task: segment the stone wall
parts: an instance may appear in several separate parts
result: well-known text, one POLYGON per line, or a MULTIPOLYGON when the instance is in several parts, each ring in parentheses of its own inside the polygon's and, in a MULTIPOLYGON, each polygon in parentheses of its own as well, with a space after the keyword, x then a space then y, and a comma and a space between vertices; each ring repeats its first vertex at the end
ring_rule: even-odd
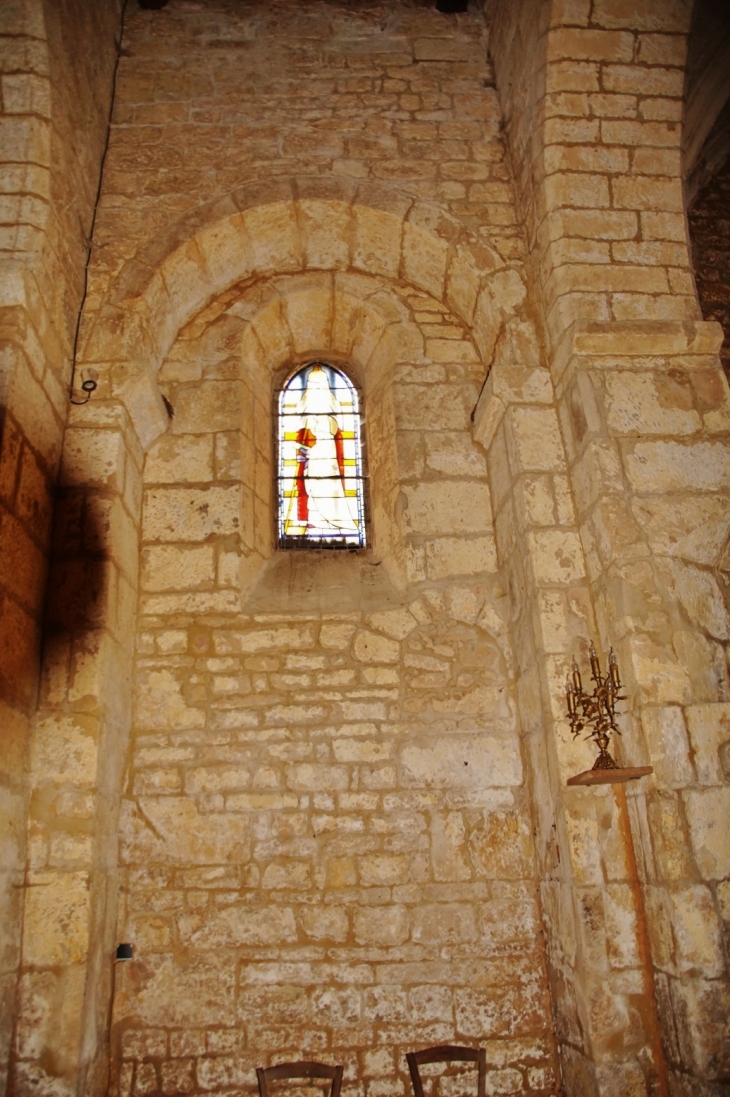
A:
MULTIPOLYGON (((79 364, 99 370, 99 391, 69 417, 63 449, 42 689, 34 740, 24 966, 17 1009, 14 1083, 18 1092, 103 1093, 109 1052, 117 1095, 254 1090, 253 1066, 301 1055, 344 1061, 349 1092, 408 1093, 404 1051, 445 1039, 485 1045, 493 1092, 592 1095, 721 1093, 727 1078, 727 845, 727 619, 722 586, 728 527, 728 390, 718 363, 718 326, 700 321, 691 275, 679 169, 681 90, 689 12, 683 4, 528 0, 489 8, 450 19, 421 4, 172 2, 158 12, 129 7, 81 329, 79 364), (274 552, 274 394, 290 370, 319 355, 347 370, 363 396, 368 464, 368 549, 362 554, 274 552), (591 638, 617 645, 629 699, 621 718, 619 761, 655 767, 629 794, 565 785, 593 756, 570 738, 562 710, 565 671, 591 638), (111 974, 115 940, 132 940, 136 960, 111 974)), ((463 1080, 448 1075, 432 1085, 443 1097, 462 1092, 463 1080)))
MULTIPOLYGON (((482 371, 460 319, 414 287, 344 274, 333 279, 338 320, 326 330, 328 275, 276 280, 277 301, 285 317, 267 325, 272 345, 326 347, 362 381, 370 469, 371 551, 361 554, 287 552, 270 558, 242 598, 238 532, 250 522, 245 483, 252 452, 271 452, 274 361, 255 362, 269 397, 254 407, 241 382, 241 339, 262 310, 263 286, 228 294, 185 327, 159 373, 176 410, 171 429, 147 453, 133 746, 123 805, 121 937, 135 941, 138 959, 124 969, 114 1015, 120 1091, 255 1089, 255 1066, 309 1055, 346 1064, 346 1092, 398 1093, 408 1084, 404 1051, 429 1042, 487 1042, 489 1087, 532 1093, 551 1092, 555 1077, 529 806, 515 719, 513 661, 506 629, 504 587, 496 571, 484 457, 469 439, 469 419, 482 371), (339 297, 347 291, 404 314, 422 337, 405 362, 381 366, 346 335, 356 329, 339 297), (391 450, 413 573, 405 589, 393 586, 383 565, 382 468, 391 450)), ((254 503, 270 504, 273 477, 268 463, 254 503)))
POLYGON ((110 106, 120 8, 116 0, 91 6, 70 0, 46 5, 31 1, 4 5, 0 17, 0 158, 3 175, 0 222, 0 316, 2 347, 0 366, 0 714, 4 746, 0 772, 0 825, 3 834, 0 880, 0 1084, 4 1092, 15 1004, 23 894, 30 725, 36 700, 41 623, 52 517, 52 502, 64 427, 74 334, 83 292, 84 270, 110 106))
POLYGON ((116 999, 115 1078, 123 1091, 253 1085, 253 1064, 297 1051, 347 1058, 349 1083, 385 1090, 405 1084, 403 1051, 426 1037, 470 1039, 489 1032, 491 1084, 549 1093, 556 1078, 530 829, 484 462, 468 436, 469 416, 501 328, 524 303, 518 236, 481 18, 464 18, 445 42, 442 16, 427 12, 288 7, 246 15, 221 3, 213 11, 177 4, 159 15, 130 11, 95 239, 97 244, 82 332, 83 362, 101 370, 100 392, 71 418, 64 455, 64 516, 53 598, 71 639, 48 664, 39 740, 38 786, 64 792, 38 830, 33 871, 52 874, 79 947, 60 964, 52 909, 39 898, 34 924, 46 923, 36 972, 20 1020, 23 1076, 48 1075, 49 1049, 71 1070, 66 1028, 83 1032, 81 1070, 95 1087, 103 1018, 79 994, 80 958, 87 952, 100 1001, 111 947, 105 901, 113 884, 114 789, 125 788, 122 853, 126 879, 119 933, 134 940, 138 959, 121 973, 116 999), (290 576, 272 553, 272 383, 292 364, 318 352, 350 367, 365 396, 373 549, 336 564, 289 557, 290 576), (125 414, 147 450, 135 709, 128 777, 118 765, 130 722, 121 690, 133 635, 128 616, 136 578, 136 460, 125 414), (88 820, 62 863, 49 858, 72 813, 88 820), (55 1007, 43 981, 67 987, 64 1026, 52 1027, 55 1007), (40 765, 54 747, 74 758, 59 777, 40 765), (176 410, 170 425, 152 378, 159 363, 159 386, 176 410), (232 956, 250 975, 228 990, 232 956), (84 799, 93 772, 100 787, 94 806, 84 799), (221 1001, 235 1009, 236 1022, 222 1024, 221 1001), (38 1011, 45 1011, 44 1043, 36 1039, 38 1011), (91 893, 77 887, 88 872, 91 893))
POLYGON ((488 3, 499 86, 510 128, 518 193, 537 281, 542 291, 548 335, 554 343, 575 319, 611 320, 699 318, 691 275, 682 193, 680 156, 683 82, 689 12, 684 4, 670 5, 658 0, 636 12, 613 0, 506 4, 488 3))
MULTIPOLYGON (((718 1051, 726 1038, 713 1021, 725 1011, 727 964, 718 951, 722 904, 714 897, 717 866, 706 876, 699 830, 679 867, 668 870, 655 851, 680 842, 669 836, 669 799, 680 832, 684 826, 683 804, 693 800, 698 771, 671 771, 670 725, 676 724, 682 747, 689 710, 661 709, 662 697, 681 707, 712 695, 710 742, 722 737, 726 667, 721 544, 728 530, 724 518, 701 551, 689 542, 684 516, 713 506, 700 483, 673 471, 673 455, 683 469, 707 448, 719 458, 707 487, 724 515, 727 392, 717 366, 718 332, 714 327, 651 322, 699 316, 692 286, 680 164, 681 98, 689 9, 657 3, 630 10, 623 3, 490 5, 496 75, 510 131, 520 207, 527 228, 532 290, 544 299, 545 333, 582 553, 574 569, 590 581, 590 601, 603 647, 616 642, 630 675, 633 715, 626 727, 625 756, 653 761, 658 777, 630 804, 641 875, 651 894, 650 939, 643 949, 643 978, 632 985, 649 1005, 658 998, 663 1045, 646 1030, 660 1085, 691 1089, 697 1075, 717 1086, 724 1074, 718 1051), (685 910, 696 899, 702 907, 692 938, 704 958, 695 964, 683 956, 685 910), (674 540, 646 525, 655 508, 680 523, 674 540), (687 572, 688 583, 665 585, 678 568, 687 572), (663 911, 663 935, 656 934, 657 902, 663 911), (706 381, 709 404, 694 401, 706 381), (678 384, 674 398, 665 386, 678 384)), ((580 971, 600 970, 615 949, 615 896, 610 895, 619 869, 603 829, 619 827, 622 810, 618 799, 601 822, 587 823, 588 804, 572 794, 565 802, 566 842, 577 943, 587 950, 580 971), (603 890, 600 918, 583 884, 603 890)), ((588 973, 584 1000, 594 1005, 568 1036, 563 1076, 582 1093, 607 1084, 616 1059, 615 1026, 628 1004, 616 980, 592 986, 588 973), (597 1068, 592 1082, 581 1057, 586 1046, 597 1068)), ((480 433, 488 443, 514 397, 507 376, 488 382, 479 415, 480 433)), ((570 608, 541 615, 557 652, 574 646, 575 598, 570 608)), ((559 952, 572 941, 568 901, 549 907, 559 952)), ((632 902, 636 931, 630 951, 641 961, 641 903, 632 902)), ((548 668, 549 696, 556 697, 567 660, 548 668)), ((635 1085, 628 1062, 622 1086, 635 1085)), ((521 545, 523 559, 529 559, 530 541, 521 545)))
MULTIPOLYGON (((622 758, 655 767, 652 780, 632 791, 630 807, 647 914, 647 940, 654 970, 645 973, 653 985, 670 1081, 679 1093, 690 1092, 695 1077, 721 1085, 726 1066, 727 967, 722 947, 723 879, 729 865, 712 835, 720 835, 728 790, 718 754, 727 731, 727 611, 722 594, 724 545, 728 528, 727 389, 717 356, 721 335, 716 324, 655 324, 588 325, 575 333, 556 363, 558 400, 580 530, 600 633, 614 643, 624 672, 631 716, 623 725, 622 758), (707 749, 714 759, 709 769, 698 760, 707 749)), ((582 834, 580 844, 585 875, 588 850, 595 870, 600 836, 582 834)), ((615 947, 614 933, 606 914, 607 940, 615 947)))

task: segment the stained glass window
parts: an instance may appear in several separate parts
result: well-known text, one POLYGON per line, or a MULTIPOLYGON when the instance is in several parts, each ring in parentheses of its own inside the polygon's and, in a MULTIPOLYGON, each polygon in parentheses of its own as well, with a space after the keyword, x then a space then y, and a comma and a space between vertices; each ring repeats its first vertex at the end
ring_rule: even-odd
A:
POLYGON ((329 364, 317 361, 308 364, 293 374, 285 384, 279 395, 278 531, 280 547, 361 547, 365 545, 364 501, 360 418, 357 391, 344 373, 329 364))

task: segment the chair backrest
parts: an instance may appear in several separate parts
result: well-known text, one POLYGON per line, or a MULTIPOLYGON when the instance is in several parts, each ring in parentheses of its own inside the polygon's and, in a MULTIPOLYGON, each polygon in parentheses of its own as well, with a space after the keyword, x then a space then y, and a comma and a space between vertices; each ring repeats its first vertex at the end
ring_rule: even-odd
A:
POLYGON ((268 1082, 290 1079, 317 1078, 330 1079, 332 1084, 330 1088, 329 1097, 339 1097, 342 1080, 343 1070, 343 1065, 330 1066, 326 1064, 310 1061, 298 1061, 279 1064, 268 1068, 256 1068, 260 1097, 268 1097, 268 1082))
POLYGON ((424 1092, 419 1070, 419 1065, 437 1062, 465 1061, 477 1063, 478 1070, 477 1087, 477 1097, 485 1097, 486 1079, 486 1049, 475 1049, 466 1047, 449 1045, 439 1045, 416 1052, 411 1052, 406 1055, 413 1086, 415 1097, 424 1097, 424 1092))

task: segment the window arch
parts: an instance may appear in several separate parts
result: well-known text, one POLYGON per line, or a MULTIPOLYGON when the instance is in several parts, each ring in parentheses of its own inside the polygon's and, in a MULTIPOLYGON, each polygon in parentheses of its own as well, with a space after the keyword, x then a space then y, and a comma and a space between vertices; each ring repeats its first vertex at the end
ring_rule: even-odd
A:
POLYGON ((360 548, 366 544, 360 410, 358 394, 353 384, 342 371, 323 361, 314 361, 296 370, 285 383, 279 395, 278 414, 278 537, 279 547, 360 548))

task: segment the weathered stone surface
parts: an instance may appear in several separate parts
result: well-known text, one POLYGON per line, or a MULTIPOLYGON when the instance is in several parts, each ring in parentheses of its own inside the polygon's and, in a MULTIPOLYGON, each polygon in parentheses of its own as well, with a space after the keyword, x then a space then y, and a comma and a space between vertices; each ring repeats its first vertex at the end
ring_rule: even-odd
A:
POLYGON ((34 745, 33 768, 35 779, 39 784, 53 783, 75 787, 92 787, 96 781, 98 729, 97 721, 88 717, 65 717, 59 716, 48 716, 37 728, 34 745))
POLYGON ((730 526, 730 517, 725 499, 721 496, 669 496, 656 498, 648 497, 636 498, 632 503, 633 512, 652 545, 658 553, 676 556, 702 564, 715 565, 730 526))
POLYGON ((152 488, 145 495, 145 529, 150 540, 173 541, 203 541, 212 534, 224 535, 237 532, 240 524, 239 509, 240 504, 239 491, 236 487, 222 487, 210 486, 204 489, 174 488, 152 488))
POLYGON ((47 967, 82 963, 86 956, 89 943, 89 878, 86 872, 66 873, 45 873, 36 876, 26 904, 25 920, 28 936, 24 939, 23 954, 24 962, 34 967, 47 967))
POLYGON ((200 709, 187 704, 178 678, 170 669, 148 670, 141 676, 139 682, 139 697, 136 713, 138 727, 153 729, 175 728, 179 729, 201 727, 204 721, 204 716, 200 709))
POLYGON ((721 785, 727 780, 727 764, 721 756, 721 750, 730 740, 730 703, 717 702, 712 704, 689 706, 686 711, 688 728, 694 756, 694 762, 700 783, 708 785, 721 785))
POLYGON ((279 945, 297 940, 293 911, 289 908, 269 909, 253 909, 245 907, 229 907, 211 917, 199 914, 183 915, 177 920, 181 942, 185 947, 205 949, 239 947, 243 945, 279 945))
MULTIPOLYGON (((118 933, 135 944, 136 961, 117 970, 112 1043, 114 1097, 236 1090, 254 1085, 253 1066, 285 1057, 345 1061, 348 1092, 391 1097, 408 1086, 402 1051, 431 1042, 475 1042, 488 1049, 487 1091, 641 1096, 659 1084, 648 1028, 653 1014, 617 802, 608 789, 567 790, 565 779, 592 759, 584 741, 569 743, 563 710, 565 672, 590 638, 617 645, 629 703, 621 713, 620 760, 653 764, 654 776, 629 789, 631 824, 647 907, 662 1033, 673 1079, 699 1092, 723 1076, 727 986, 718 915, 726 913, 727 660, 728 623, 720 577, 728 530, 727 391, 717 365, 719 326, 698 321, 680 181, 685 16, 661 5, 565 0, 541 23, 528 5, 491 4, 489 29, 476 9, 450 21, 427 5, 368 6, 280 0, 275 15, 189 3, 127 13, 78 345, 74 332, 107 108, 90 117, 67 79, 62 38, 87 57, 115 1, 87 22, 63 0, 38 14, 28 0, 0 20, 0 126, 8 155, 2 211, 3 428, 0 467, 0 687, 17 707, 3 721, 1 895, 11 913, 0 1000, 19 1003, 13 1087, 46 1095, 103 1090, 108 958, 118 933), (359 553, 276 553, 274 408, 281 381, 299 363, 321 356, 351 370, 365 409, 369 545, 359 553), (53 482, 64 449, 39 716, 29 749, 53 482), (78 366, 98 367, 100 388, 66 420, 71 346, 78 366), (23 992, 14 994, 22 894, 25 905, 23 992), (117 927, 115 803, 124 798, 117 927), (558 1083, 552 1027, 564 1064, 558 1083)), ((113 34, 91 90, 110 83, 113 34)), ((433 1084, 446 1097, 462 1091, 459 1072, 433 1084)), ((4 1076, 11 1021, 0 1023, 0 1075, 4 1076)))
POLYGON ((730 845, 727 840, 727 822, 730 805, 730 789, 724 787, 699 790, 688 790, 684 794, 691 840, 695 857, 704 878, 712 880, 722 879, 730 873, 730 845))
POLYGON ((682 787, 692 782, 694 774, 690 760, 688 738, 681 709, 677 707, 646 707, 642 714, 642 725, 647 738, 652 764, 661 785, 672 787, 682 787))
POLYGON ((481 532, 489 528, 491 511, 488 487, 485 483, 453 481, 449 483, 422 484, 408 491, 405 518, 408 530, 415 533, 436 534, 447 531, 457 533, 481 532))
POLYGON ((246 858, 250 847, 249 824, 246 816, 238 814, 200 814, 193 800, 182 797, 141 797, 135 808, 125 807, 121 823, 121 856, 128 863, 151 861, 169 864, 201 864, 239 861, 246 858))
POLYGON ((210 435, 198 434, 176 436, 167 434, 162 436, 146 454, 145 463, 145 478, 148 483, 176 483, 180 482, 205 483, 213 479, 213 462, 214 440, 210 435))
POLYGON ((394 663, 398 661, 400 656, 400 649, 397 641, 391 640, 370 631, 361 630, 356 633, 353 645, 353 654, 358 661, 368 663, 394 663))
POLYGON ((687 382, 683 386, 674 381, 642 373, 630 373, 626 371, 616 371, 607 377, 608 423, 611 429, 622 434, 633 434, 686 435, 701 429, 700 416, 692 406, 691 391, 687 382))
POLYGON ((134 981, 125 982, 123 989, 123 1001, 130 1001, 130 992, 134 994, 135 1012, 144 1024, 154 1026, 176 1026, 228 1024, 233 1015, 235 999, 235 968, 231 965, 230 956, 224 953, 218 956, 210 953, 204 956, 187 956, 176 959, 170 956, 154 957, 152 962, 144 962, 136 968, 134 981))
POLYGON ((469 788, 519 785, 522 779, 522 769, 518 751, 513 741, 493 736, 455 736, 442 743, 426 743, 408 746, 403 749, 401 755, 405 782, 409 785, 425 788, 453 787, 458 788, 469 788))
POLYGON ((730 488, 730 457, 722 444, 710 442, 695 443, 691 446, 672 441, 638 442, 626 456, 627 472, 632 488, 638 492, 656 493, 679 491, 721 491, 730 488))

